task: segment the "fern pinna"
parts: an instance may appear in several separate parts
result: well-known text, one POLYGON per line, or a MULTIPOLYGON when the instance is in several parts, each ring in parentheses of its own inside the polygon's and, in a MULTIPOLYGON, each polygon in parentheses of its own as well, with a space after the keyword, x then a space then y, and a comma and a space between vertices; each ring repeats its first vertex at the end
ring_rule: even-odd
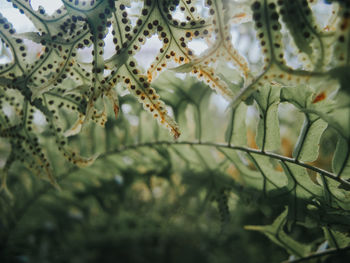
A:
MULTIPOLYGON (((4 14, 0 15, 0 37, 3 44, 1 57, 8 61, 0 66, 0 111, 1 137, 12 147, 2 171, 2 190, 7 193, 6 178, 15 162, 21 162, 35 174, 47 178, 58 187, 56 171, 64 162, 56 156, 53 146, 71 163, 80 167, 91 165, 98 167, 105 158, 130 158, 136 163, 162 159, 183 163, 177 169, 206 172, 212 179, 204 182, 205 200, 216 197, 223 224, 229 224, 227 192, 234 192, 243 197, 258 196, 259 202, 285 206, 285 210, 270 227, 250 226, 246 228, 262 231, 296 257, 306 257, 315 252, 321 243, 319 239, 307 247, 287 234, 296 225, 322 228, 327 246, 342 249, 349 245, 350 127, 348 75, 349 67, 349 27, 350 6, 347 1, 336 0, 328 2, 299 0, 294 1, 278 0, 241 1, 217 0, 196 1, 186 0, 98 0, 84 1, 62 0, 62 7, 47 15, 44 8, 33 9, 29 0, 11 0, 12 6, 31 20, 37 30, 18 34, 4 14), (162 44, 158 53, 147 70, 139 65, 136 56, 147 40, 156 35, 162 44), (237 33, 258 42, 260 55, 254 61, 250 61, 248 52, 235 47, 237 33), (226 99, 228 107, 226 112, 213 112, 212 107, 218 107, 217 98, 206 86, 211 88, 226 99), (189 46, 197 39, 209 47, 199 55, 189 46), (111 35, 114 53, 106 59, 105 55, 107 35, 111 35), (79 55, 86 47, 91 49, 92 63, 84 62, 79 55), (320 5, 331 13, 322 22, 318 18, 320 5), (34 55, 29 46, 32 41, 41 46, 41 51, 34 55), (328 136, 337 141, 337 146, 324 144, 328 136), (146 111, 141 110, 126 93, 133 95, 146 111), (46 120, 44 125, 34 119, 39 114, 46 120), (181 80, 176 73, 185 73, 192 76, 181 80), (165 127, 176 140, 172 140, 159 126, 165 127), (161 124, 156 126, 150 116, 161 124), (92 123, 105 127, 103 131, 92 123), (95 130, 104 135, 95 136, 95 130), (93 146, 85 145, 88 140, 93 146), (142 150, 149 153, 142 156, 142 150)), ((192 184, 182 177, 183 184, 192 184)))

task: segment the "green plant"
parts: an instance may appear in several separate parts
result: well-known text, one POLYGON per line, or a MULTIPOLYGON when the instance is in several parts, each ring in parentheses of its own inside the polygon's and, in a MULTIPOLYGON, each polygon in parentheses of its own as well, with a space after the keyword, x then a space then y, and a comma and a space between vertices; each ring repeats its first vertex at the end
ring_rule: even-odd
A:
MULTIPOLYGON (((133 208, 143 214, 142 204, 157 204, 148 222, 162 222, 157 216, 164 214, 178 219, 182 224, 169 224, 174 230, 183 227, 183 220, 195 219, 198 224, 213 216, 211 210, 202 211, 206 205, 216 203, 221 219, 221 237, 227 245, 235 230, 232 226, 233 215, 229 211, 229 201, 239 195, 241 202, 257 204, 266 216, 276 218, 265 226, 248 225, 245 229, 261 231, 291 255, 290 261, 319 259, 332 260, 331 255, 345 253, 349 248, 350 201, 349 197, 350 113, 348 78, 349 62, 349 26, 350 6, 347 1, 329 1, 326 8, 333 11, 323 26, 316 19, 318 14, 313 1, 283 1, 279 0, 241 1, 209 0, 203 4, 190 1, 147 0, 143 1, 62 1, 63 6, 52 15, 46 15, 44 8, 33 9, 29 1, 11 1, 13 6, 30 18, 38 32, 17 33, 5 17, 0 17, 0 36, 3 43, 2 56, 11 61, 0 66, 0 116, 3 160, 1 209, 3 213, 1 237, 5 244, 11 242, 11 235, 20 236, 16 229, 32 203, 50 215, 62 214, 68 206, 71 218, 82 217, 82 227, 91 226, 98 232, 103 226, 93 216, 101 212, 115 226, 124 220, 134 222, 126 214, 133 208), (260 43, 261 58, 249 63, 234 47, 231 40, 233 28, 244 32, 260 43), (148 70, 138 66, 136 55, 149 38, 156 34, 163 45, 148 70), (209 48, 199 56, 187 46, 196 38, 208 44, 209 48), (104 57, 107 34, 110 30, 115 52, 108 58, 104 57), (206 85, 225 97, 230 104, 225 112, 218 105, 218 98, 206 85), (85 63, 79 54, 86 46, 92 49, 92 63, 85 63), (43 51, 35 57, 28 48, 29 40, 41 45, 43 51), (45 183, 32 179, 31 175, 42 177, 61 190, 53 193, 45 183), (175 210, 184 207, 188 213, 180 217, 175 210), (175 73, 188 73, 194 76, 182 79, 175 73), (36 113, 46 120, 45 125, 35 120, 36 113), (184 20, 173 19, 174 14, 184 15, 184 20), (127 91, 134 96, 117 96, 127 91), (292 58, 297 52, 298 60, 292 58)), ((199 233, 214 234, 204 227, 199 227, 199 233)), ((72 234, 67 238, 74 243, 76 237, 72 234)), ((194 239, 189 245, 197 252, 194 239)), ((195 254, 193 258, 200 259, 201 253, 195 254)), ((186 236, 192 231, 184 227, 186 236)), ((57 219, 57 226, 64 224, 57 219)))

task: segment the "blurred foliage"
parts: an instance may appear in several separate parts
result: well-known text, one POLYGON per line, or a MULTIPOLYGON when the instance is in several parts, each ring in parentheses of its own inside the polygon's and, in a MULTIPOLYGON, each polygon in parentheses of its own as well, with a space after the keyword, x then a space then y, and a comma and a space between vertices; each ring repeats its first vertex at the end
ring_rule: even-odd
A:
MULTIPOLYGON (((160 174, 149 173, 148 177, 131 169, 123 172, 116 178, 103 178, 98 174, 84 175, 93 181, 83 184, 77 179, 62 191, 48 190, 37 199, 25 202, 21 217, 17 218, 3 256, 3 262, 119 262, 231 262, 235 257, 238 263, 243 258, 248 262, 269 262, 283 259, 286 255, 270 243, 266 244, 265 238, 254 233, 248 233, 242 229, 245 223, 257 224, 268 222, 254 205, 239 204, 236 208, 237 197, 231 195, 229 199, 238 216, 232 216, 223 236, 220 232, 219 215, 212 199, 204 206, 202 198, 195 192, 184 194, 173 192, 179 190, 160 174), (162 185, 163 193, 155 192, 162 185), (149 189, 150 180, 153 186, 149 189), (141 178, 134 180, 129 177, 141 178), (120 178, 126 178, 121 183, 120 178), (268 248, 271 253, 265 253, 268 248)), ((79 174, 72 173, 69 181, 79 174)), ((201 177, 209 175, 203 174, 196 174, 201 177)))

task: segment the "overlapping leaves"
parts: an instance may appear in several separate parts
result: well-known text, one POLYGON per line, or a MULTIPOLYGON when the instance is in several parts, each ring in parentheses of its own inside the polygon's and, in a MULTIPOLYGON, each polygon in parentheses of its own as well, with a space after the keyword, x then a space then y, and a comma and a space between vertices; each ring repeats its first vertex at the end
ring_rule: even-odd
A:
MULTIPOLYGON (((86 155, 102 153, 92 168, 104 170, 109 163, 114 167, 109 170, 118 171, 132 167, 136 174, 161 174, 167 178, 173 173, 179 173, 188 193, 203 192, 203 201, 216 200, 221 215, 223 228, 229 221, 227 193, 234 192, 245 198, 257 197, 257 201, 273 207, 288 207, 271 226, 249 228, 264 232, 274 241, 297 257, 303 257, 316 250, 321 240, 316 240, 308 247, 288 234, 295 226, 316 227, 324 233, 322 241, 327 240, 331 247, 344 247, 349 245, 349 188, 350 155, 349 124, 350 117, 348 90, 345 71, 348 67, 348 27, 349 5, 339 0, 338 17, 333 17, 324 29, 317 26, 311 7, 306 1, 286 1, 264 0, 250 2, 256 31, 264 58, 265 65, 260 75, 252 76, 245 59, 233 48, 228 23, 244 21, 250 11, 234 12, 230 18, 230 4, 226 1, 205 1, 210 15, 206 20, 196 11, 196 5, 190 1, 145 1, 135 24, 129 18, 130 1, 64 1, 64 8, 59 9, 54 16, 47 16, 43 10, 34 11, 28 2, 12 0, 16 7, 32 19, 39 32, 16 35, 11 25, 1 17, 1 37, 14 56, 13 62, 1 68, 1 102, 11 107, 16 114, 11 118, 2 110, 0 114, 2 136, 10 142, 12 149, 3 172, 7 173, 12 162, 19 159, 24 161, 38 174, 48 174, 53 182, 47 155, 55 156, 48 150, 42 150, 41 141, 52 141, 69 161, 82 165, 91 164, 94 158, 85 159, 67 147, 68 140, 86 155), (233 89, 242 82, 242 88, 226 114, 220 107, 224 103, 195 78, 180 79, 171 74, 165 74, 154 80, 172 61, 181 65, 172 69, 178 72, 191 72, 228 98, 235 96, 233 89), (161 41, 162 47, 147 73, 138 65, 134 56, 147 39, 156 33, 161 41), (301 58, 299 67, 293 68, 285 58, 282 26, 286 27, 289 36, 301 58), (195 56, 187 46, 192 39, 213 36, 215 43, 200 56, 195 56), (26 60, 26 45, 22 46, 23 38, 31 39, 45 47, 36 62, 26 60), (222 61, 232 63, 238 70, 237 79, 231 82, 213 70, 222 61), (145 114, 127 95, 118 99, 115 88, 118 83, 134 95, 151 114, 145 114), (109 27, 113 36, 115 54, 104 61, 104 40, 109 27), (93 47, 93 64, 80 63, 76 58, 78 50, 84 47, 93 47), (35 112, 41 112, 48 123, 41 134, 32 120, 35 112), (170 130, 177 139, 180 133, 177 122, 182 129, 182 138, 175 142, 155 123, 151 115, 170 130), (325 150, 326 131, 339 140, 336 146, 325 150), (177 7, 186 16, 186 22, 172 18, 177 7), (87 124, 90 119, 106 127, 103 129, 87 124), (297 25, 292 16, 295 11, 304 25, 297 25), (112 115, 107 105, 111 102, 116 120, 106 117, 112 115), (83 123, 86 127, 78 137, 66 138, 79 132, 83 123), (281 115, 286 108, 290 115, 291 121, 281 115), (250 106, 243 103, 250 96, 250 106), (67 113, 67 109, 75 113, 74 117, 67 113), (329 162, 322 163, 323 154, 329 162), (159 167, 154 168, 154 163, 163 163, 159 167), (88 147, 85 141, 92 141, 88 147)), ((53 162, 54 169, 63 164, 53 162)))
MULTIPOLYGON (((131 6, 130 1, 63 1, 63 6, 52 15, 48 15, 42 7, 37 10, 33 9, 29 1, 13 0, 12 5, 32 21, 37 31, 17 34, 11 23, 1 16, 1 39, 12 55, 12 61, 1 67, 2 89, 6 94, 8 89, 17 90, 22 96, 17 106, 11 110, 17 112, 16 120, 10 120, 9 126, 11 131, 3 135, 11 140, 14 146, 20 138, 20 144, 27 144, 19 134, 13 130, 22 130, 26 133, 26 125, 13 129, 14 122, 26 123, 25 104, 30 103, 33 107, 32 111, 42 113, 47 123, 46 128, 54 137, 58 148, 69 162, 82 166, 90 164, 95 158, 81 158, 77 151, 69 149, 66 137, 77 134, 91 119, 104 127, 107 120, 107 100, 111 101, 115 116, 118 117, 119 105, 116 86, 121 85, 127 88, 159 122, 167 128, 176 139, 180 134, 179 126, 167 112, 167 108, 151 84, 152 79, 172 61, 181 64, 186 63, 202 77, 215 88, 232 97, 231 92, 226 83, 214 74, 209 57, 213 63, 218 57, 230 55, 233 60, 243 60, 229 42, 228 17, 219 15, 223 10, 223 3, 219 1, 205 3, 211 14, 207 20, 197 12, 195 3, 180 1, 144 1, 142 9, 135 24, 128 18, 131 6), (156 34, 164 45, 147 73, 138 65, 134 56, 149 37, 156 34), (208 55, 199 62, 187 45, 194 38, 209 38, 213 31, 218 32, 217 40, 226 49, 225 54, 220 53, 221 48, 213 47, 208 55), (115 46, 115 54, 106 61, 104 57, 105 39, 109 29, 115 46), (75 112, 76 123, 70 127, 62 125, 62 108, 75 112), (92 64, 79 61, 78 54, 85 47, 92 47, 92 64), (35 60, 27 47, 27 39, 41 45, 42 50, 37 54, 35 60), (172 15, 177 7, 185 15, 186 21, 175 20, 172 15)), ((37 163, 28 163, 29 166, 37 167, 37 173, 42 174, 41 168, 50 166, 48 159, 42 146, 38 144, 40 156, 37 163)), ((246 77, 248 68, 243 61, 244 67, 238 65, 246 77)), ((46 174, 50 174, 52 169, 48 168, 46 174)), ((237 15, 244 17, 245 13, 237 15)), ((33 135, 38 140, 38 134, 33 135)), ((25 161, 29 158, 21 158, 25 161)))

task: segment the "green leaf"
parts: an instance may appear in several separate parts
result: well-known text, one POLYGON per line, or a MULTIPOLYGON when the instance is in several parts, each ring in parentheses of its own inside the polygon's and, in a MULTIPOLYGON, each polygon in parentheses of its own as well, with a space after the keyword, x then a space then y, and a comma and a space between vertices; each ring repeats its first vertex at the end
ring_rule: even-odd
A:
MULTIPOLYGON (((288 179, 288 183, 285 188, 289 191, 288 200, 289 204, 288 217, 289 222, 293 224, 297 221, 301 221, 305 220, 306 212, 306 203, 313 203, 313 200, 316 199, 322 200, 325 196, 321 186, 318 185, 310 179, 310 177, 306 169, 297 165, 288 163, 281 162, 282 167, 288 179)), ((325 200, 326 202, 330 202, 330 200, 325 200)))
POLYGON ((301 167, 296 164, 288 163, 282 163, 282 166, 288 178, 288 181, 289 189, 294 189, 295 187, 298 198, 304 199, 307 200, 311 200, 316 197, 319 197, 323 196, 323 192, 322 187, 311 180, 310 176, 305 168, 301 167))
POLYGON ((231 111, 231 117, 229 123, 229 124, 226 130, 225 137, 226 141, 230 144, 231 143, 235 145, 240 145, 244 146, 247 142, 246 125, 245 120, 246 122, 247 106, 243 103, 241 103, 237 108, 231 111))
POLYGON ((261 175, 261 185, 258 189, 263 191, 264 196, 274 199, 275 197, 277 202, 280 201, 283 203, 283 195, 288 196, 289 193, 283 189, 287 182, 287 178, 282 172, 278 171, 270 159, 266 156, 255 154, 248 154, 249 158, 252 162, 261 175), (282 189, 284 191, 277 191, 282 189))
POLYGON ((332 163, 332 167, 333 171, 336 175, 345 179, 349 179, 350 177, 350 143, 343 138, 339 136, 338 140, 332 163))
POLYGON ((320 119, 310 123, 310 120, 305 120, 299 137, 295 148, 293 152, 293 156, 299 160, 307 162, 311 162, 316 160, 318 156, 319 152, 319 143, 322 135, 328 125, 325 121, 320 119))
MULTIPOLYGON (((325 121, 318 116, 310 113, 306 113, 304 122, 297 142, 293 152, 293 157, 299 160, 304 161, 311 162, 316 160, 318 156, 319 152, 319 143, 322 135, 328 125, 325 121)), ((300 85, 296 87, 287 87, 282 89, 281 94, 281 99, 289 102, 293 104, 298 108, 302 110, 307 109, 312 109, 319 110, 322 112, 326 112, 330 110, 333 105, 332 101, 327 99, 323 101, 319 102, 314 100, 315 95, 313 91, 310 87, 300 85)))
POLYGON ((259 108, 260 113, 259 115, 260 119, 259 120, 257 129, 256 142, 259 147, 264 151, 272 151, 280 148, 280 130, 278 116, 278 109, 280 94, 280 88, 275 86, 265 85, 260 89, 256 92, 254 96, 259 108))
POLYGON ((326 227, 323 227, 324 234, 330 246, 330 247, 338 249, 341 248, 343 248, 350 245, 350 237, 348 234, 330 229, 326 227))
POLYGON ((271 240, 278 245, 282 247, 287 250, 290 254, 294 255, 299 258, 307 255, 311 250, 311 245, 303 244, 295 240, 288 235, 286 233, 283 228, 286 223, 286 218, 288 213, 288 209, 284 209, 286 210, 278 216, 271 225, 263 226, 244 226, 248 230, 259 231, 263 233, 271 240))

